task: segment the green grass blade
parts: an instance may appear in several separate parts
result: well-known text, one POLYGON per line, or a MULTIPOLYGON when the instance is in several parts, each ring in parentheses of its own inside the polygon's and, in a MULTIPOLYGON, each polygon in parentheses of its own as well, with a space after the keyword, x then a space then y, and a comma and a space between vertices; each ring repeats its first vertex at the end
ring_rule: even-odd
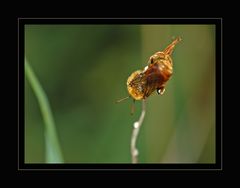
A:
POLYGON ((48 99, 45 93, 33 71, 30 65, 26 59, 25 60, 25 73, 30 84, 35 94, 39 104, 42 115, 44 120, 45 128, 45 133, 46 153, 46 162, 49 163, 63 163, 63 158, 59 142, 57 136, 55 125, 52 113, 50 107, 48 99))

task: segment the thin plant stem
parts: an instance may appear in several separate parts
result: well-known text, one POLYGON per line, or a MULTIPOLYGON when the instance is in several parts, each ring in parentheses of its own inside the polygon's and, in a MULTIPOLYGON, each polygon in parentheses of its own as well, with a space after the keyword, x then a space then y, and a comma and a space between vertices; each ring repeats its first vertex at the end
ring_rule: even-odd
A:
POLYGON ((138 163, 138 158, 139 152, 136 146, 136 144, 140 128, 143 122, 145 116, 146 110, 146 101, 144 100, 142 100, 142 110, 139 120, 137 121, 133 124, 133 128, 131 140, 131 151, 132 163, 138 163))
POLYGON ((52 113, 47 96, 45 93, 31 67, 27 60, 25 58, 25 73, 28 80, 35 94, 38 101, 39 105, 43 118, 45 126, 45 133, 46 153, 46 162, 49 163, 63 163, 63 158, 58 139, 57 135, 54 121, 52 113))

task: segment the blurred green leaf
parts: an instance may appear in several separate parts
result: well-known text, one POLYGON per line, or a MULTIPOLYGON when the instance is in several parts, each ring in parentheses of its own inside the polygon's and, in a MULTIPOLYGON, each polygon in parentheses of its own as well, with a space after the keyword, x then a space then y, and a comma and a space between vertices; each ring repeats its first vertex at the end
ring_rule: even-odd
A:
POLYGON ((29 82, 30 83, 39 103, 39 104, 42 114, 45 124, 45 133, 46 153, 46 162, 49 163, 62 163, 63 159, 58 140, 54 122, 52 114, 47 97, 40 84, 31 67, 27 60, 25 58, 25 72, 29 82))

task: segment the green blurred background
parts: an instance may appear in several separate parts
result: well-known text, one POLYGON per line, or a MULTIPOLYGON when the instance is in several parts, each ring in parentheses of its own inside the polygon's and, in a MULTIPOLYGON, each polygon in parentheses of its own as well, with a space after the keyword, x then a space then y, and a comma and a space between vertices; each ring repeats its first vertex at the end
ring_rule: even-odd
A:
MULTIPOLYGON (((130 148, 130 142, 133 123, 138 119, 141 112, 141 102, 137 101, 135 107, 135 114, 131 117, 130 110, 132 99, 115 105, 116 100, 128 95, 126 88, 126 81, 129 75, 134 71, 145 67, 150 56, 157 51, 161 51, 172 41, 174 37, 181 36, 182 40, 176 47, 173 53, 174 74, 167 84, 165 94, 161 96, 154 94, 148 98, 146 116, 141 128, 137 144, 139 151, 139 162, 144 163, 215 163, 215 25, 210 25, 25 25, 25 56, 31 65, 47 95, 52 109, 58 135, 64 158, 65 163, 131 163, 130 148)), ((44 123, 36 97, 26 78, 25 79, 25 163, 45 163, 44 123)))

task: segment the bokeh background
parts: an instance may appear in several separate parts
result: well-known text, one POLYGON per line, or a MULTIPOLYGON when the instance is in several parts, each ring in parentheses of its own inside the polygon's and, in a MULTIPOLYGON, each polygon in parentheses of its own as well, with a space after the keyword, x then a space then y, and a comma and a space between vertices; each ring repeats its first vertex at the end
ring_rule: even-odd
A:
MULTIPOLYGON (((126 88, 126 80, 133 71, 145 68, 149 57, 157 51, 163 50, 176 36, 181 36, 182 40, 176 47, 173 53, 174 74, 167 84, 165 94, 161 96, 154 94, 147 99, 147 109, 145 119, 138 138, 137 145, 139 149, 139 162, 144 163, 215 163, 215 25, 210 25, 25 25, 25 56, 31 65, 47 95, 52 109, 58 135, 65 163, 131 163, 130 148, 130 142, 133 123, 138 119, 141 112, 141 102, 135 102, 135 114, 130 116, 131 99, 115 105, 115 101, 128 95, 126 88)), ((44 123, 36 97, 27 79, 25 77, 25 163, 45 163, 45 156, 44 123)))

